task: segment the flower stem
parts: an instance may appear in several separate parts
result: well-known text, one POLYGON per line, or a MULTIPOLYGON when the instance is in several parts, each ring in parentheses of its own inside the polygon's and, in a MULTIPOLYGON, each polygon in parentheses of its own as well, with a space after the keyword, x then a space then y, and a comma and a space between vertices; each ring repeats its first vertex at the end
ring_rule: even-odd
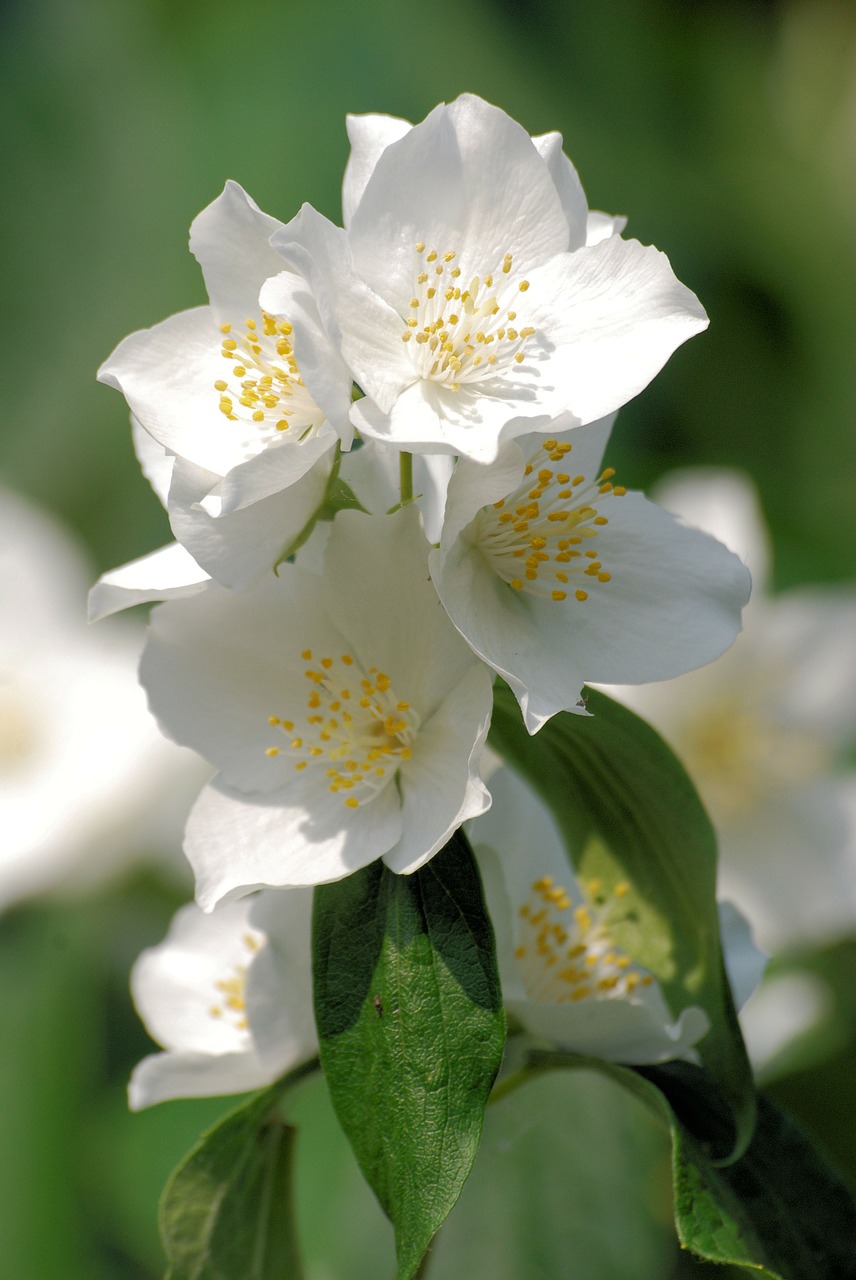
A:
POLYGON ((413 480, 412 471, 413 461, 412 454, 403 450, 400 454, 400 499, 401 505, 411 502, 413 498, 413 480))

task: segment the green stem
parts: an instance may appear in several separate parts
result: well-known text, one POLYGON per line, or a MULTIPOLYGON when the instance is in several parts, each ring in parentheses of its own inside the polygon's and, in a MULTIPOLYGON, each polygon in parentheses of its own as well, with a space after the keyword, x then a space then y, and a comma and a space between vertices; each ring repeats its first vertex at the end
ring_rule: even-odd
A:
POLYGON ((413 477, 412 473, 413 459, 411 453, 402 451, 400 454, 400 497, 401 505, 411 502, 413 498, 413 477))

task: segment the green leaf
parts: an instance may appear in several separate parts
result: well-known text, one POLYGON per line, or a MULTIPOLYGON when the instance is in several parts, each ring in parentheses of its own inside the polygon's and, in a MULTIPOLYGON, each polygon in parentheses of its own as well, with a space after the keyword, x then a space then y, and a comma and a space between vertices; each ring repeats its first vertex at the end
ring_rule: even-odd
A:
POLYGON ((629 884, 624 920, 610 926, 617 943, 656 976, 674 1016, 691 1003, 704 1008, 712 1027, 698 1046, 700 1058, 728 1103, 719 1135, 705 1134, 723 1157, 745 1150, 754 1122, 754 1094, 750 1070, 722 962, 716 903, 716 840, 709 819, 684 768, 656 732, 632 712, 595 690, 586 691, 591 718, 560 712, 535 735, 529 736, 512 693, 498 682, 490 741, 499 753, 524 776, 549 805, 566 840, 576 872, 585 881, 598 881, 608 890, 621 880, 629 884))
POLYGON ((284 1088, 317 1067, 317 1062, 299 1068, 273 1087, 250 1097, 204 1135, 167 1182, 160 1205, 161 1233, 169 1264, 166 1280, 301 1280, 302 1274, 294 1222, 291 1170, 295 1132, 275 1111, 284 1088))
POLYGON ((453 1207, 475 1158, 487 1101, 504 1049, 504 1021, 493 937, 473 856, 460 832, 424 868, 409 876, 397 876, 379 861, 337 883, 316 888, 313 927, 315 1005, 322 1060, 336 1112, 363 1171, 395 1229, 399 1280, 413 1276, 432 1238, 453 1207))
POLYGON ((517 1079, 558 1068, 593 1069, 613 1078, 663 1116, 671 1132, 675 1223, 681 1245, 705 1260, 739 1266, 768 1280, 856 1280, 856 1205, 845 1185, 794 1121, 762 1095, 758 1099, 758 1119, 753 1137, 743 1156, 726 1166, 712 1160, 704 1145, 684 1127, 660 1089, 637 1070, 576 1055, 533 1052, 517 1079))

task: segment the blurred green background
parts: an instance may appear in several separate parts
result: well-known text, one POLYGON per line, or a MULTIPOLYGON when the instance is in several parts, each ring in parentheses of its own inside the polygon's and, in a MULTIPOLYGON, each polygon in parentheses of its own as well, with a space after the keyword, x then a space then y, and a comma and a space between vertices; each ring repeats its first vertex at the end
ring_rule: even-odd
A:
MULTIPOLYGON (((49 507, 79 531, 101 570, 165 542, 166 518, 135 465, 122 398, 94 382, 95 369, 126 333, 205 300, 201 277, 185 245, 188 224, 231 176, 268 212, 286 221, 307 200, 338 221, 340 180, 347 153, 344 112, 384 111, 418 120, 436 103, 470 89, 503 107, 532 133, 561 129, 593 207, 630 215, 628 234, 661 247, 710 312, 711 331, 680 349, 653 385, 621 413, 609 459, 627 484, 643 486, 674 465, 709 463, 745 466, 758 485, 774 539, 777 586, 853 578, 856 535, 856 7, 847 0, 681 2, 677 0, 434 0, 434 4, 287 0, 187 0, 6 0, 0 8, 0 92, 4 190, 0 247, 7 312, 0 448, 3 481, 49 507)), ((124 1087, 131 1066, 148 1048, 126 996, 127 971, 139 949, 160 939, 179 897, 150 874, 139 873, 83 902, 29 904, 0 919, 0 1001, 4 1044, 0 1071, 0 1259, 15 1280, 149 1280, 162 1274, 154 1202, 168 1170, 224 1103, 172 1103, 132 1118, 125 1110, 124 1087)), ((432 1276, 533 1280, 660 1280, 712 1270, 680 1259, 670 1229, 665 1140, 655 1124, 601 1081, 546 1081, 492 1113, 478 1170, 439 1248, 432 1276)), ((310 1280, 367 1280, 393 1274, 389 1232, 350 1162, 320 1087, 301 1094, 300 1196, 310 1280)), ((856 1182, 852 1039, 830 1060, 775 1087, 856 1182)), ((856 963, 850 948, 820 958, 845 993, 856 963)))

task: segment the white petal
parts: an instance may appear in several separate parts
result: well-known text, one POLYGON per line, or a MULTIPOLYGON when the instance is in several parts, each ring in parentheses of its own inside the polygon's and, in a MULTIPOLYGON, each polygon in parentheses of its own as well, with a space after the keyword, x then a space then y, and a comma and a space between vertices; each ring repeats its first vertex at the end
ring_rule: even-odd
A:
POLYGON ((258 293, 263 281, 282 269, 282 261, 270 245, 270 236, 283 225, 278 220, 262 212, 248 194, 236 182, 229 180, 221 194, 197 216, 190 229, 190 247, 200 264, 217 322, 241 323, 246 317, 256 317, 258 310, 258 293))
POLYGON ((89 619, 93 622, 126 608, 145 603, 189 596, 203 590, 210 581, 209 576, 180 543, 172 543, 102 575, 91 591, 89 597, 89 619))
POLYGON ((694 294, 677 280, 665 255, 652 247, 612 236, 589 248, 557 256, 553 262, 530 273, 530 288, 527 299, 529 322, 556 346, 556 353, 544 370, 557 404, 552 413, 568 408, 582 424, 604 417, 641 392, 679 345, 708 325, 706 314, 694 294))
MULTIPOLYGON (((333 347, 340 352, 361 387, 387 411, 401 390, 413 380, 413 368, 401 339, 403 324, 400 316, 355 274, 346 233, 305 204, 299 214, 274 237, 274 244, 285 260, 307 281, 318 309, 323 327, 333 347)), ((278 306, 278 294, 274 282, 269 282, 262 295, 266 306, 278 306)))
POLYGON ((252 926, 267 934, 268 942, 249 968, 246 985, 247 1014, 257 1051, 262 1060, 281 1064, 281 1070, 311 1057, 317 1050, 317 1036, 314 1018, 311 973, 312 950, 311 946, 312 888, 294 888, 282 890, 267 889, 250 899, 249 919, 252 926))
MULTIPOLYGON (((250 931, 248 902, 229 904, 213 916, 204 915, 192 902, 179 910, 174 917, 165 940, 143 952, 137 960, 131 974, 131 988, 137 1010, 153 1038, 169 1051, 214 1054, 244 1053, 252 1046, 249 1032, 227 1016, 212 1015, 211 1008, 223 999, 218 983, 234 977, 240 969, 246 969, 255 954, 244 940, 250 931)), ((254 948, 264 941, 262 935, 254 934, 254 948)))
POLYGON ((286 318, 293 326, 292 339, 295 359, 302 379, 314 401, 321 409, 347 447, 351 445, 348 416, 351 400, 352 377, 349 370, 324 328, 317 304, 306 281, 294 272, 284 271, 266 281, 261 288, 258 302, 266 312, 286 318))
POLYGON ((300 786, 261 797, 235 793, 218 780, 203 790, 190 816, 185 837, 185 852, 196 874, 196 899, 203 911, 210 911, 227 901, 266 886, 309 885, 337 880, 376 860, 399 839, 401 832, 401 809, 395 785, 387 786, 372 802, 354 810, 344 808, 340 797, 330 796, 325 780, 308 771, 300 786))
POLYGON ((573 1052, 617 1062, 641 1064, 661 1062, 689 1056, 694 1046, 710 1028, 708 1018, 700 1008, 692 1006, 684 1010, 677 1020, 664 1022, 647 1004, 626 999, 596 1000, 588 999, 572 1005, 556 1005, 510 1002, 509 1007, 530 1031, 573 1052))
POLYGON ((180 1098, 212 1097, 254 1090, 273 1083, 282 1072, 277 1068, 251 1054, 239 1053, 224 1055, 163 1053, 146 1057, 135 1068, 129 1084, 129 1107, 134 1112, 160 1102, 180 1098))
POLYGON ((397 117, 379 114, 354 115, 348 114, 345 119, 351 148, 344 175, 342 201, 344 228, 349 227, 354 211, 362 197, 363 192, 380 156, 387 146, 404 136, 413 127, 409 122, 397 117))
POLYGON ((492 679, 486 668, 476 666, 471 669, 427 723, 423 725, 415 742, 412 759, 402 766, 399 777, 402 799, 402 834, 400 840, 384 857, 385 864, 398 873, 408 874, 418 869, 443 847, 465 820, 477 817, 489 808, 490 797, 478 774, 482 746, 486 737, 492 710, 492 679))
POLYGON ((769 957, 755 945, 749 923, 733 903, 724 901, 719 903, 718 910, 724 961, 736 1008, 740 1010, 759 985, 763 976, 769 957))
POLYGON ((465 275, 499 270, 505 253, 511 253, 526 272, 565 247, 568 236, 567 220, 550 173, 526 132, 503 112, 471 95, 464 95, 448 106, 438 106, 425 120, 382 151, 351 220, 349 235, 357 273, 402 315, 406 315, 414 280, 414 244, 424 240, 440 253, 455 251, 465 275))
POLYGON ((151 708, 167 735, 194 749, 222 770, 229 784, 249 791, 268 792, 280 789, 291 774, 288 760, 265 755, 272 738, 268 717, 282 710, 282 698, 297 687, 301 696, 306 683, 300 653, 306 645, 322 652, 340 653, 346 642, 328 620, 320 600, 321 585, 314 576, 285 564, 277 578, 272 574, 252 590, 239 595, 214 585, 195 597, 163 605, 153 611, 139 675, 147 691, 151 708))
POLYGON ((212 516, 201 504, 212 479, 211 474, 183 461, 177 461, 170 497, 170 522, 177 539, 188 549, 195 561, 221 585, 243 591, 281 560, 286 550, 300 534, 323 500, 331 465, 323 460, 288 488, 227 514, 212 516))
POLYGON ((356 511, 343 511, 336 518, 327 551, 324 586, 329 616, 347 637, 350 646, 367 671, 372 665, 387 673, 398 696, 410 702, 424 719, 430 716, 473 664, 473 657, 445 616, 427 574, 428 545, 420 528, 417 512, 409 507, 389 517, 371 517, 356 511))
POLYGON ((166 508, 175 458, 173 454, 168 453, 160 443, 146 431, 136 416, 131 414, 132 437, 135 453, 144 475, 164 507, 166 508))
MULTIPOLYGON (((598 532, 596 547, 613 580, 596 586, 566 625, 573 630, 573 651, 588 680, 634 683, 668 678, 712 661, 731 645, 740 629, 740 612, 749 596, 750 582, 746 569, 735 556, 708 535, 683 526, 637 492, 602 504, 610 523, 598 532), (624 674, 607 677, 606 670, 624 674)), ((561 624, 546 600, 538 620, 549 629, 544 644, 558 637, 561 624)))
POLYGON ((620 235, 625 228, 628 221, 626 217, 609 215, 599 211, 589 210, 587 217, 586 239, 585 243, 589 246, 596 244, 614 235, 620 235))
POLYGON ((587 241, 588 206, 584 191, 575 168, 564 153, 562 135, 555 131, 532 138, 532 142, 546 163, 562 204, 568 224, 568 238, 563 248, 572 251, 584 245, 587 241))
POLYGON ((219 409, 220 400, 213 384, 223 376, 224 362, 220 349, 221 338, 211 308, 204 307, 176 314, 152 328, 134 333, 125 338, 98 371, 99 380, 122 391, 132 411, 144 427, 166 451, 188 459, 222 476, 247 456, 243 444, 244 424, 230 422, 219 409))
POLYGON ((332 464, 331 453, 337 438, 329 428, 325 428, 318 435, 295 444, 284 440, 269 447, 254 457, 233 468, 218 486, 218 516, 226 516, 248 508, 261 501, 284 492, 301 481, 315 468, 315 490, 322 495, 332 464))
POLYGON ((651 492, 651 498, 666 510, 679 517, 689 525, 702 529, 723 543, 747 565, 752 576, 753 600, 765 592, 771 556, 770 542, 755 487, 747 474, 735 470, 698 467, 672 472, 661 479, 651 492))

